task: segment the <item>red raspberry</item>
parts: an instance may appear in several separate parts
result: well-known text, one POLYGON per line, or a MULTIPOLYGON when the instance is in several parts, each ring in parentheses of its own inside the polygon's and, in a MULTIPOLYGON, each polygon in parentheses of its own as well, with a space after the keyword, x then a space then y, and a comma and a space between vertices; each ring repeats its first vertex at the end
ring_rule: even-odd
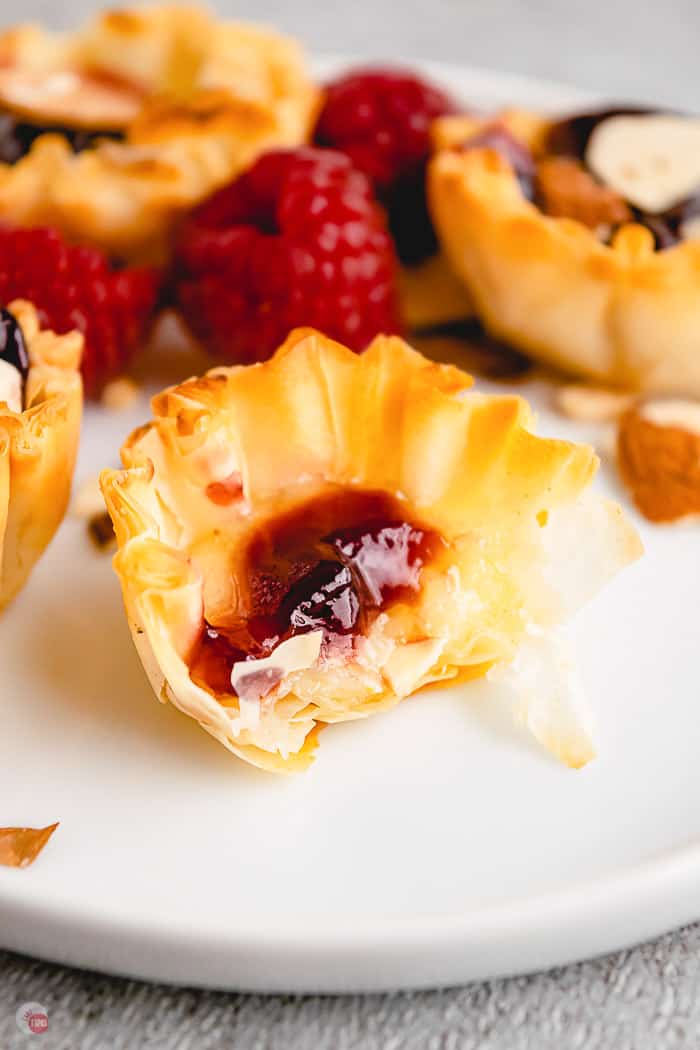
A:
POLYGON ((325 102, 316 127, 315 138, 319 145, 341 150, 349 156, 355 165, 372 179, 378 190, 388 189, 399 177, 414 169, 424 161, 430 150, 429 127, 434 118, 456 110, 453 102, 443 91, 408 71, 379 68, 366 68, 347 73, 327 86, 325 102))
POLYGON ((395 259, 389 235, 367 179, 340 153, 310 149, 271 151, 260 158, 250 169, 197 208, 183 224, 176 253, 178 302, 191 329, 211 351, 228 361, 253 361, 267 358, 295 326, 311 326, 359 351, 378 333, 399 331, 394 290, 395 259))
POLYGON ((373 181, 378 198, 387 210, 389 225, 400 260, 407 265, 417 264, 437 250, 437 241, 428 212, 425 194, 425 167, 430 149, 429 129, 433 118, 456 111, 457 107, 443 91, 410 72, 396 69, 368 68, 348 73, 327 86, 325 103, 316 127, 315 140, 319 145, 341 150, 373 181))
POLYGON ((68 245, 56 230, 48 228, 29 229, 0 227, 0 304, 19 298, 27 299, 36 306, 42 325, 62 334, 78 328, 85 336, 82 371, 86 395, 95 396, 106 381, 123 371, 146 331, 156 303, 159 282, 156 270, 141 268, 113 269, 105 255, 96 248, 68 245))

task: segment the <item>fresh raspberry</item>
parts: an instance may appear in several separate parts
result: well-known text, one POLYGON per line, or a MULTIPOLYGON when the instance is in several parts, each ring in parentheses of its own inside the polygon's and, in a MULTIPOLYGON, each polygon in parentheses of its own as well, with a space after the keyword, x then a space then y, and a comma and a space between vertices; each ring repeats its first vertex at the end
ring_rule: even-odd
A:
POLYGON ((454 104, 443 91, 411 73, 393 69, 369 68, 354 71, 339 78, 327 86, 325 102, 317 124, 315 135, 317 144, 341 150, 351 157, 354 165, 370 177, 378 189, 386 189, 401 176, 422 162, 430 151, 429 130, 432 119, 454 110, 454 104))
POLYGON ((409 265, 419 262, 435 251, 437 244, 425 202, 425 167, 430 149, 429 129, 433 118, 456 111, 456 106, 443 91, 410 72, 395 69, 367 68, 346 74, 327 86, 325 103, 315 130, 315 140, 318 145, 341 150, 373 181, 378 197, 387 209, 390 227, 400 258, 409 265))
POLYGON ((360 352, 377 333, 399 331, 394 290, 395 261, 391 241, 368 181, 343 154, 310 149, 272 151, 262 156, 250 169, 197 208, 184 223, 176 250, 177 297, 188 325, 206 347, 225 360, 247 362, 267 358, 295 326, 313 326, 360 352))
POLYGON ((48 228, 31 229, 0 227, 0 304, 19 298, 27 299, 35 305, 42 325, 62 334, 78 328, 85 336, 82 371, 86 395, 95 396, 107 380, 122 372, 145 334, 156 303, 159 282, 156 270, 144 268, 114 269, 103 252, 91 247, 74 246, 65 242, 56 230, 48 228))

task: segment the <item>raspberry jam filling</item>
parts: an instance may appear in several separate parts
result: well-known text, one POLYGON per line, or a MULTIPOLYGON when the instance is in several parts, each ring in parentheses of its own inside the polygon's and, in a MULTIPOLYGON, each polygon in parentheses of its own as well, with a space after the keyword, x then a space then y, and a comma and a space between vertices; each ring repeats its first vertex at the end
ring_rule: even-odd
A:
POLYGON ((206 622, 190 663, 190 675, 195 682, 218 694, 232 693, 231 674, 234 663, 267 657, 277 646, 296 635, 321 630, 326 643, 364 633, 376 615, 397 602, 413 601, 419 593, 421 570, 444 545, 444 540, 435 532, 407 519, 404 505, 385 492, 339 489, 303 504, 259 528, 249 540, 244 556, 246 593, 241 596, 240 607, 225 626, 206 622))

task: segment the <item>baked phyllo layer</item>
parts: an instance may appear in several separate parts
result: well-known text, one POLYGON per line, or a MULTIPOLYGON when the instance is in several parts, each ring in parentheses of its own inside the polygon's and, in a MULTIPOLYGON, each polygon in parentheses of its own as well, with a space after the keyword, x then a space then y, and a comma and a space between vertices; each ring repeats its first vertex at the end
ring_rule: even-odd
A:
POLYGON ((164 392, 153 400, 154 421, 132 434, 122 449, 124 469, 104 471, 101 484, 120 544, 115 562, 134 639, 157 695, 191 716, 235 754, 267 770, 301 770, 312 760, 320 727, 387 709, 424 686, 525 667, 514 676, 518 711, 540 741, 571 766, 583 765, 594 752, 575 684, 554 651, 550 632, 622 565, 639 555, 639 541, 618 507, 587 493, 598 462, 591 448, 535 437, 531 412, 522 398, 470 393, 471 378, 452 366, 429 362, 396 337, 379 337, 359 356, 312 330, 297 330, 265 364, 220 368, 164 392))
POLYGON ((434 126, 437 151, 429 171, 429 201, 441 244, 472 295, 476 311, 492 333, 528 353, 570 371, 613 385, 656 392, 700 394, 700 135, 700 119, 645 111, 608 110, 555 122, 515 110, 486 121, 468 117, 442 118, 434 126))
POLYGON ((15 224, 56 226, 71 238, 96 244, 118 257, 161 259, 170 229, 177 216, 248 165, 262 151, 273 145, 295 145, 307 139, 317 108, 317 91, 308 76, 302 54, 294 41, 256 26, 217 20, 198 7, 165 4, 108 11, 76 33, 53 35, 33 26, 21 26, 0 35, 0 216, 15 224))
POLYGON ((0 608, 4 607, 23 586, 32 568, 50 541, 63 518, 69 498, 80 428, 82 404, 82 387, 79 368, 84 337, 76 331, 62 336, 41 328, 34 307, 27 302, 16 301, 0 311, 0 608))

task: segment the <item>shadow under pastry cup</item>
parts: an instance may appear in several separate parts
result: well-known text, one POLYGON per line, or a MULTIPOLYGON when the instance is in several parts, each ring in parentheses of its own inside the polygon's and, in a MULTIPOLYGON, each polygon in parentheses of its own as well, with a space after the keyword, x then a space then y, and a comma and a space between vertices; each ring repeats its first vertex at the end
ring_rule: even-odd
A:
POLYGON ((296 330, 269 362, 216 369, 155 396, 153 421, 132 434, 122 448, 123 470, 104 470, 100 481, 120 547, 115 558, 131 632, 157 696, 184 711, 237 756, 268 771, 291 772, 306 768, 313 758, 321 727, 388 709, 425 686, 493 675, 512 693, 514 710, 541 743, 570 766, 584 765, 594 754, 590 725, 571 666, 557 646, 555 628, 620 568, 640 554, 639 540, 618 507, 588 492, 598 462, 591 448, 535 436, 531 411, 523 398, 472 393, 470 377, 453 366, 431 363, 397 337, 379 337, 359 356, 313 330, 296 330))
MULTIPOLYGON (((605 187, 602 180, 574 162, 557 157, 549 172, 573 178, 615 217, 614 225, 593 227, 595 220, 546 213, 529 183, 542 169, 523 175, 509 150, 520 142, 536 161, 548 158, 554 123, 528 112, 509 111, 488 119, 446 117, 434 124, 436 151, 428 167, 428 195, 431 214, 443 250, 473 299, 476 312, 491 334, 533 357, 605 384, 642 391, 700 395, 700 236, 689 228, 687 239, 665 238, 671 246, 659 250, 657 231, 666 229, 659 216, 645 214, 605 187), (506 150, 487 140, 494 130, 509 137, 506 150)), ((686 166, 693 134, 700 146, 698 126, 678 129, 682 117, 621 113, 615 143, 606 131, 605 158, 599 148, 595 159, 625 178, 630 174, 618 153, 626 141, 630 166, 654 163, 648 146, 661 135, 653 124, 640 140, 639 127, 630 135, 630 121, 664 120, 681 146, 687 140, 682 162, 686 166)), ((665 156, 661 158, 671 171, 676 160, 665 156)), ((568 202, 554 199, 555 211, 568 202)))
POLYGON ((406 329, 414 331, 434 328, 467 320, 474 315, 471 300, 462 280, 452 269, 442 252, 433 255, 423 262, 411 267, 400 265, 397 270, 397 294, 401 319, 406 329))
POLYGON ((22 589, 35 563, 53 537, 64 516, 69 498, 78 444, 82 410, 82 386, 79 369, 83 338, 77 331, 62 336, 40 328, 35 309, 28 302, 14 301, 2 315, 3 331, 7 334, 8 326, 18 325, 22 334, 12 336, 21 340, 28 354, 29 365, 19 403, 11 407, 0 393, 0 610, 22 589))
POLYGON ((0 218, 17 225, 54 225, 74 240, 95 244, 120 259, 161 262, 165 258, 171 229, 181 214, 250 164, 261 152, 273 146, 295 146, 307 140, 318 107, 318 93, 307 72, 302 53, 293 40, 252 25, 217 20, 201 8, 166 4, 108 11, 76 33, 57 35, 32 26, 13 29, 0 36, 0 159, 0 218))

